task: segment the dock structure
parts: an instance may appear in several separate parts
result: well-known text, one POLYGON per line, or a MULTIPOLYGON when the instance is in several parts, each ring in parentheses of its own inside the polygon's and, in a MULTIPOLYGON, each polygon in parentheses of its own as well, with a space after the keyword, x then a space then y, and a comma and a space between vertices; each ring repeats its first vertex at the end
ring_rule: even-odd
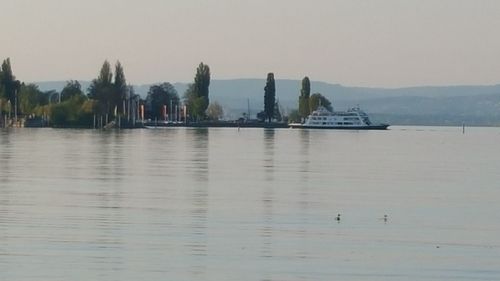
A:
POLYGON ((145 127, 176 127, 199 128, 208 128, 212 127, 217 128, 272 128, 276 129, 281 128, 289 128, 289 125, 286 123, 282 123, 274 122, 270 123, 264 122, 238 122, 234 121, 216 122, 190 122, 186 123, 182 122, 168 122, 151 121, 143 123, 145 127))

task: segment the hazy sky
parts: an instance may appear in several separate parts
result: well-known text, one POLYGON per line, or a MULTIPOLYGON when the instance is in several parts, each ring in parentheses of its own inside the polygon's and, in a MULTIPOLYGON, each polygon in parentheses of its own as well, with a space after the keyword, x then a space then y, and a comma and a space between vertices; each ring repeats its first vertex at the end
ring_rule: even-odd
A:
POLYGON ((118 59, 123 63, 128 81, 135 84, 163 81, 191 81, 198 63, 203 61, 211 67, 213 79, 249 78, 265 78, 268 72, 274 71, 276 78, 299 79, 306 75, 315 80, 354 86, 379 86, 390 87, 424 85, 474 84, 500 84, 500 0, 468 0, 344 0, 140 0, 0 0, 0 59, 10 57, 17 78, 24 81, 38 81, 75 79, 88 80, 96 77, 104 60, 108 59, 113 63, 118 59))

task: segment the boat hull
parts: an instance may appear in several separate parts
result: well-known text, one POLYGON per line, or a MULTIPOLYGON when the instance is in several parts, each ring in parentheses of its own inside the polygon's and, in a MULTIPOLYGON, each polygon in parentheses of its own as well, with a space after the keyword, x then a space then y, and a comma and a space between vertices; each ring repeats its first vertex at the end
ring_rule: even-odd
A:
POLYGON ((384 124, 377 125, 363 126, 315 126, 300 124, 289 124, 290 128, 299 129, 326 129, 347 130, 386 130, 389 126, 390 125, 384 124))

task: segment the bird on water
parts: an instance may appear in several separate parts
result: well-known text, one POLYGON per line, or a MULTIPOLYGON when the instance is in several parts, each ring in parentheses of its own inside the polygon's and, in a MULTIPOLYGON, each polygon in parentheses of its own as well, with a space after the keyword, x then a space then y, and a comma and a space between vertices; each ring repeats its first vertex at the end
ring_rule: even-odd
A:
POLYGON ((337 222, 340 222, 340 216, 341 216, 339 213, 335 219, 337 222))

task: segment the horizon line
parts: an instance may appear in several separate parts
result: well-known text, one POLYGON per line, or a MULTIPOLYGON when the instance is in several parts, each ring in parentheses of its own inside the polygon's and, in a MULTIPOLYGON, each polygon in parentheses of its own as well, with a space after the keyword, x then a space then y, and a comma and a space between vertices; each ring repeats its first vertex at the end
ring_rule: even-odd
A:
MULTIPOLYGON (((427 84, 421 85, 399 86, 394 87, 380 86, 360 86, 350 85, 339 83, 329 82, 318 80, 311 80, 311 83, 321 83, 330 85, 335 86, 339 86, 347 88, 359 88, 378 89, 393 90, 400 89, 423 88, 434 88, 457 87, 487 87, 500 86, 500 82, 491 84, 427 84)), ((82 79, 70 79, 68 80, 54 80, 32 81, 26 81, 25 84, 52 83, 57 83, 70 81, 74 81, 90 83, 92 82, 92 80, 82 79)), ((149 83, 132 83, 128 85, 137 87, 155 85, 163 83, 180 84, 189 84, 194 82, 175 81, 177 82, 161 81, 149 83)), ((216 81, 227 81, 250 80, 261 80, 265 82, 266 78, 222 78, 220 79, 211 79, 211 82, 216 81)), ((279 78, 275 81, 297 81, 299 82, 303 79, 283 78, 279 78)))

